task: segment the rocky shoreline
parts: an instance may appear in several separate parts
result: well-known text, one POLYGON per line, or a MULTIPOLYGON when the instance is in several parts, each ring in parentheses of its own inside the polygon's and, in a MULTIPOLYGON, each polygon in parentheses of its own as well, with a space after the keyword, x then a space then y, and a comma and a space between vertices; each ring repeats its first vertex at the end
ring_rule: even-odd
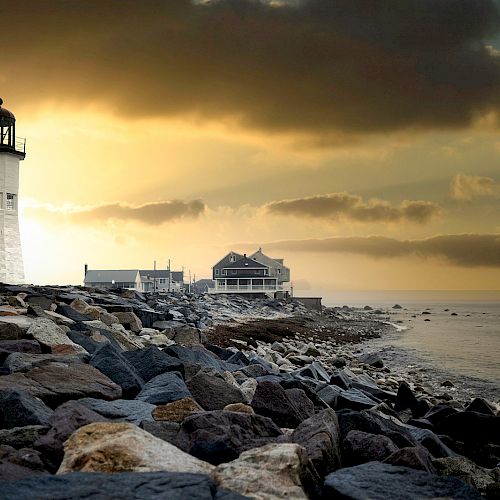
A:
POLYGON ((181 296, 142 295, 126 290, 109 291, 71 287, 37 287, 0 285, 0 496, 7 499, 126 498, 206 499, 405 498, 498 498, 500 494, 500 418, 496 404, 455 390, 452 383, 424 377, 417 371, 392 371, 377 352, 366 352, 366 340, 375 339, 392 328, 380 311, 341 308, 325 309, 323 316, 307 311, 300 303, 197 295, 181 296))

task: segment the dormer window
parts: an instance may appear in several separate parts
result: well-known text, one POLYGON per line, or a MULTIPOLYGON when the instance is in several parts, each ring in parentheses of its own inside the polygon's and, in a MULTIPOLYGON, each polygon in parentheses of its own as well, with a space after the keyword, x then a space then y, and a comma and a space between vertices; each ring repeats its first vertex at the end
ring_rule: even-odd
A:
POLYGON ((235 255, 231 255, 230 258, 230 262, 234 262, 236 261, 236 257, 235 255))

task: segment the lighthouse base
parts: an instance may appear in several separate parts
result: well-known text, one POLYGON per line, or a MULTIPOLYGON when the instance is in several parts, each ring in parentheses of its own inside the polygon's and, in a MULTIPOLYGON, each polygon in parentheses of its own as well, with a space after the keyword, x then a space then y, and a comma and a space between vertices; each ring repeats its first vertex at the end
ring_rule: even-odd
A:
POLYGON ((25 282, 24 270, 19 225, 17 214, 2 213, 0 216, 0 282, 11 284, 20 284, 25 282))

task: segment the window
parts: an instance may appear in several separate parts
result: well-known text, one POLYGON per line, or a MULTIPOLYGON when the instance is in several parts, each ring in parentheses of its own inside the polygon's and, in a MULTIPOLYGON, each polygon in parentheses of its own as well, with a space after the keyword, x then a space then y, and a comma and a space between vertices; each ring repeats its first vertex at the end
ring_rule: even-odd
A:
POLYGON ((160 284, 164 284, 166 283, 166 279, 164 278, 160 278, 159 281, 160 284))
POLYGON ((221 274, 224 275, 226 275, 227 274, 226 269, 223 269, 221 274))
POLYGON ((219 275, 219 269, 215 269, 215 275, 219 275))
POLYGON ((16 210, 16 196, 15 194, 7 193, 6 198, 6 210, 10 210, 11 211, 16 210))
POLYGON ((278 268, 276 271, 277 271, 277 274, 281 274, 281 269, 278 268))
POLYGON ((234 262, 236 261, 236 257, 235 255, 231 255, 230 258, 230 262, 234 262))

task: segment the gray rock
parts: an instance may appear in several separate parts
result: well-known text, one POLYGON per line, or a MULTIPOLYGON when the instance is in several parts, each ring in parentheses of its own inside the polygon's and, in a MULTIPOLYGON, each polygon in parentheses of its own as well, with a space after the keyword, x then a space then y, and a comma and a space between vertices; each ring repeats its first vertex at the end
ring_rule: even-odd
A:
POLYGON ((143 349, 128 351, 123 352, 123 355, 146 383, 153 378, 163 373, 171 371, 176 371, 184 374, 184 366, 178 358, 171 356, 154 346, 143 349))
POLYGON ((372 366, 376 368, 383 368, 384 366, 383 360, 381 358, 379 354, 375 353, 365 353, 358 358, 358 360, 362 363, 372 366))
POLYGON ((179 372, 167 372, 155 377, 145 384, 142 390, 136 397, 137 400, 147 402, 156 405, 166 404, 186 397, 193 397, 179 372))
POLYGON ((241 452, 273 442, 282 434, 280 430, 271 419, 254 414, 224 411, 212 411, 194 414, 185 418, 181 425, 177 440, 178 446, 183 450, 196 457, 215 465, 236 459, 241 452))
POLYGON ((325 481, 325 494, 329 498, 341 498, 355 500, 387 500, 387 498, 405 500, 419 500, 424 498, 441 499, 461 499, 468 500, 481 498, 480 494, 474 489, 457 479, 450 477, 440 477, 406 467, 399 467, 378 462, 371 462, 362 465, 341 469, 328 475, 325 481))
POLYGON ((129 422, 138 425, 145 421, 153 421, 152 415, 155 405, 146 402, 135 400, 125 400, 121 399, 113 401, 105 401, 100 399, 90 398, 81 398, 78 403, 101 415, 107 419, 112 421, 123 422, 129 422))
POLYGON ((52 410, 46 406, 43 402, 33 396, 29 393, 21 390, 9 389, 0 389, 0 408, 2 409, 0 413, 0 428, 4 429, 9 428, 22 427, 30 425, 47 425, 52 414, 52 410))
POLYGON ((386 463, 397 466, 402 466, 424 471, 431 474, 436 474, 436 470, 432 462, 431 456, 425 448, 421 447, 406 447, 400 449, 392 454, 383 461, 386 463))
POLYGON ((256 413, 271 418, 278 426, 288 428, 294 428, 313 414, 314 408, 313 403, 309 400, 309 405, 304 405, 305 399, 309 399, 301 389, 290 389, 286 391, 279 383, 270 381, 262 381, 258 383, 251 405, 256 413))
POLYGON ((240 390, 219 377, 206 374, 201 372, 188 380, 186 384, 193 397, 200 406, 206 410, 221 410, 229 404, 236 403, 241 403, 245 402, 245 398, 240 390))
POLYGON ((330 409, 326 409, 321 412, 310 417, 302 422, 294 431, 291 436, 291 441, 298 444, 306 449, 309 458, 321 477, 337 469, 341 466, 341 456, 338 419, 334 411, 330 409))
POLYGON ((92 355, 90 361, 90 365, 95 367, 122 388, 122 393, 125 398, 133 398, 138 394, 144 385, 144 382, 133 366, 128 362, 126 358, 111 345, 107 343, 100 346, 92 355))
POLYGON ((180 424, 176 422, 164 421, 143 421, 140 426, 147 432, 158 438, 175 446, 178 446, 177 441, 177 437, 180 428, 180 424))
POLYGON ((89 357, 89 354, 73 355, 66 355, 68 356, 53 354, 42 354, 20 353, 11 353, 4 362, 4 367, 8 368, 11 373, 18 372, 26 372, 37 366, 42 366, 52 362, 67 363, 83 363, 87 361, 89 357))
POLYGON ((378 435, 356 430, 352 430, 347 435, 343 442, 343 453, 342 455, 343 463, 350 466, 372 461, 383 461, 398 450, 398 448, 391 439, 383 435, 378 435))
POLYGON ((48 474, 42 460, 39 452, 28 448, 17 450, 9 446, 4 445, 0 447, 0 496, 3 498, 10 498, 5 496, 3 489, 3 483, 33 476, 39 476, 48 474))
POLYGON ((352 388, 342 392, 338 397, 337 396, 335 409, 351 409, 361 411, 359 410, 368 409, 374 407, 378 402, 373 399, 359 390, 354 388, 352 388))
POLYGON ((126 500, 180 500, 184 499, 209 500, 216 498, 222 500, 244 500, 242 496, 236 493, 228 492, 222 497, 223 490, 217 490, 215 484, 207 475, 201 474, 166 472, 124 473, 111 474, 101 473, 86 473, 78 472, 62 475, 31 478, 11 483, 2 484, 2 494, 5 499, 26 500, 33 500, 33 493, 36 492, 36 500, 67 500, 68 496, 73 500, 100 500, 118 498, 126 500))

